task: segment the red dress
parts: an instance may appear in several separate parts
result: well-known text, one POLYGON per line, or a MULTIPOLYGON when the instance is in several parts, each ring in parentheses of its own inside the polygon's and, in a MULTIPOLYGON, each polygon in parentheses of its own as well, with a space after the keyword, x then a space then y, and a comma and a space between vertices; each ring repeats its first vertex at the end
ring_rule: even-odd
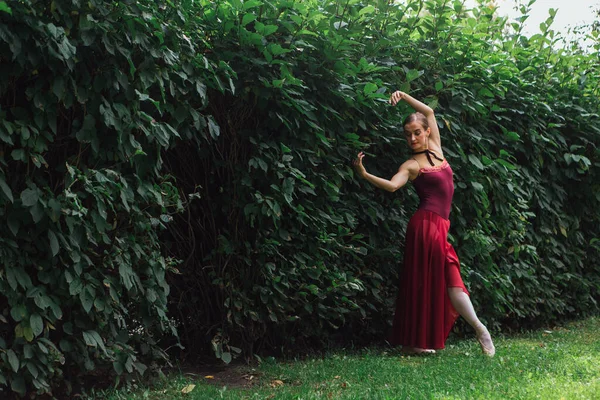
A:
POLYGON ((403 269, 400 274, 400 287, 390 342, 393 344, 426 349, 443 349, 447 338, 458 315, 451 303, 447 291, 447 287, 459 287, 468 294, 460 275, 459 261, 454 248, 446 241, 450 223, 448 219, 454 190, 452 169, 445 159, 440 166, 421 168, 419 176, 413 182, 420 199, 419 209, 411 218, 407 227, 403 269))

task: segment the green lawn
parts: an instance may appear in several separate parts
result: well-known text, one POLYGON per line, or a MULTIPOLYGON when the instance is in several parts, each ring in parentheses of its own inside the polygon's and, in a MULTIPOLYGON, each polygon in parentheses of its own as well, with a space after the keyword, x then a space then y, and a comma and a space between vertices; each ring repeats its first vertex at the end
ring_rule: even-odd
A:
MULTIPOLYGON (((356 353, 337 352, 323 357, 298 361, 266 362, 255 368, 240 368, 226 373, 230 378, 237 374, 243 383, 252 375, 253 386, 235 388, 219 385, 218 374, 213 380, 200 376, 176 375, 152 388, 135 392, 119 391, 106 395, 109 400, 135 399, 383 399, 600 399, 600 318, 596 317, 550 330, 542 330, 521 336, 496 338, 497 355, 491 359, 482 356, 476 341, 449 341, 446 349, 433 356, 402 357, 396 350, 369 349, 356 353), (182 393, 182 389, 191 384, 197 385, 189 394, 182 393)), ((230 379, 231 385, 235 386, 235 381, 230 379)))

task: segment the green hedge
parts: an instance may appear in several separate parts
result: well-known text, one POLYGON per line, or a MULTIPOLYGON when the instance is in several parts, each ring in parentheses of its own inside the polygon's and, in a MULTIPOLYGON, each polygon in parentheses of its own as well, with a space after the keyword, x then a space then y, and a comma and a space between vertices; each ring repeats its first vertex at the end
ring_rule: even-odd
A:
POLYGON ((407 107, 392 108, 385 102, 392 89, 406 90, 436 108, 446 154, 457 176, 451 236, 463 264, 463 275, 482 318, 495 327, 539 324, 596 311, 600 294, 599 189, 599 56, 574 47, 554 51, 555 33, 549 29, 531 38, 505 32, 505 23, 484 6, 467 13, 459 1, 414 1, 396 5, 389 2, 252 0, 151 2, 56 0, 52 2, 0 1, 0 218, 4 228, 0 233, 0 387, 20 393, 75 393, 85 374, 127 376, 160 367, 177 329, 188 358, 211 347, 226 362, 238 354, 325 345, 331 342, 381 340, 392 314, 405 226, 418 201, 411 188, 392 194, 373 189, 354 177, 350 162, 361 149, 367 151, 366 167, 379 176, 391 176, 408 154, 401 132, 407 107))
POLYGON ((161 152, 173 144, 176 139, 194 134, 207 123, 200 111, 207 104, 205 78, 213 76, 214 66, 199 57, 194 45, 184 34, 184 24, 174 8, 167 13, 153 2, 70 1, 42 2, 20 1, 0 2, 0 221, 0 316, 0 387, 19 393, 78 393, 84 374, 92 376, 142 374, 148 367, 162 365, 167 355, 157 342, 164 333, 177 334, 166 313, 169 290, 165 276, 177 263, 162 254, 158 234, 183 206, 173 180, 165 174, 161 152))
POLYGON ((224 62, 237 74, 230 91, 219 90, 228 84, 214 85, 208 106, 222 133, 211 145, 198 136, 192 146, 178 146, 166 156, 169 170, 185 194, 196 194, 188 212, 177 216, 164 240, 173 257, 184 260, 180 276, 172 276, 172 311, 187 349, 193 354, 211 341, 217 355, 227 361, 242 348, 249 350, 298 349, 300 345, 323 345, 333 341, 365 341, 384 337, 392 314, 406 223, 418 203, 411 188, 389 195, 355 179, 350 162, 360 150, 366 150, 368 171, 389 178, 409 155, 400 130, 407 107, 391 108, 386 101, 392 89, 406 90, 436 108, 446 154, 457 175, 451 237, 462 261, 463 274, 480 315, 493 327, 527 327, 594 312, 599 295, 600 270, 594 261, 598 254, 598 197, 599 90, 598 55, 571 45, 556 51, 558 37, 550 28, 531 38, 506 33, 507 21, 494 16, 491 6, 468 11, 457 1, 416 1, 395 5, 388 2, 330 1, 269 1, 231 1, 196 3, 193 16, 205 29, 194 41, 204 41, 208 59, 224 62))

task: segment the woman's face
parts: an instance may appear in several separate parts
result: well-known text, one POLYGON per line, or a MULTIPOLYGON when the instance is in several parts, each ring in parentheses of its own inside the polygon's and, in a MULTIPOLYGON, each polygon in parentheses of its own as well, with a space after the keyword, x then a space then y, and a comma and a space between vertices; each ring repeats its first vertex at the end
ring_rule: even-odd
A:
POLYGON ((427 149, 427 140, 430 133, 430 128, 425 129, 421 123, 417 121, 414 121, 409 123, 404 126, 404 131, 407 142, 412 151, 415 152, 421 151, 427 149))

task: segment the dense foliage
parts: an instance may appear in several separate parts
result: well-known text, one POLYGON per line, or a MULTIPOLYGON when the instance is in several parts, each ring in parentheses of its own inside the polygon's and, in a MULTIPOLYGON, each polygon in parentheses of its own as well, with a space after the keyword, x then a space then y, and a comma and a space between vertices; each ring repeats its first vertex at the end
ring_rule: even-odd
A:
POLYGON ((553 16, 544 24, 542 33, 530 38, 521 36, 518 22, 511 27, 493 15, 493 7, 481 7, 469 13, 460 2, 436 1, 369 5, 356 1, 330 2, 232 2, 202 3, 195 16, 205 28, 194 42, 205 41, 209 57, 223 61, 238 74, 229 93, 210 95, 209 108, 220 128, 221 136, 209 146, 199 136, 193 149, 178 147, 169 157, 169 168, 186 194, 197 190, 199 198, 170 228, 173 255, 184 260, 181 277, 172 280, 180 328, 188 348, 212 340, 216 353, 227 361, 231 356, 228 345, 275 348, 304 341, 322 343, 338 338, 336 333, 350 333, 353 340, 384 336, 396 290, 396 275, 402 255, 402 233, 417 201, 411 189, 389 195, 355 179, 349 163, 359 150, 367 150, 366 169, 379 176, 390 177, 407 156, 400 123, 408 108, 393 109, 384 102, 392 89, 409 91, 435 107, 442 130, 443 144, 456 173, 456 194, 452 216, 452 238, 462 260, 464 275, 478 309, 489 324, 517 326, 546 322, 596 309, 600 271, 593 261, 598 254, 598 99, 599 87, 598 56, 581 51, 575 43, 565 50, 553 50, 559 37, 549 29, 553 16))
POLYGON ((540 34, 527 39, 485 4, 468 11, 460 1, 439 0, 395 2, 254 0, 156 2, 56 0, 52 2, 0 1, 0 218, 4 228, 0 235, 0 383, 23 395, 28 389, 47 393, 64 381, 67 391, 81 373, 111 367, 114 374, 143 373, 153 358, 162 357, 159 335, 177 329, 187 354, 199 354, 209 344, 226 363, 243 348, 248 353, 303 344, 320 345, 343 338, 359 341, 384 337, 391 314, 405 226, 418 201, 410 187, 390 195, 355 179, 350 162, 358 151, 367 150, 365 163, 370 173, 389 178, 408 155, 401 133, 406 106, 392 107, 385 102, 391 90, 404 89, 436 109, 445 152, 455 172, 456 195, 452 212, 451 238, 462 260, 463 275, 480 314, 491 326, 541 323, 595 311, 600 298, 599 157, 600 85, 598 32, 593 30, 594 52, 584 51, 575 44, 556 51, 557 35, 544 23, 540 34))
POLYGON ((165 354, 155 341, 164 332, 176 332, 166 315, 168 288, 165 275, 174 262, 162 256, 157 232, 172 218, 169 213, 183 208, 176 189, 163 173, 161 150, 168 148, 175 138, 194 135, 206 122, 194 109, 207 102, 200 74, 211 75, 211 64, 198 59, 195 49, 174 20, 172 29, 165 21, 172 19, 153 4, 73 1, 43 2, 16 1, 2 4, 0 17, 0 216, 3 229, 0 238, 0 346, 1 352, 0 383, 23 395, 28 389, 43 392, 70 391, 78 376, 109 368, 117 375, 145 371, 153 359, 163 359, 165 354))

